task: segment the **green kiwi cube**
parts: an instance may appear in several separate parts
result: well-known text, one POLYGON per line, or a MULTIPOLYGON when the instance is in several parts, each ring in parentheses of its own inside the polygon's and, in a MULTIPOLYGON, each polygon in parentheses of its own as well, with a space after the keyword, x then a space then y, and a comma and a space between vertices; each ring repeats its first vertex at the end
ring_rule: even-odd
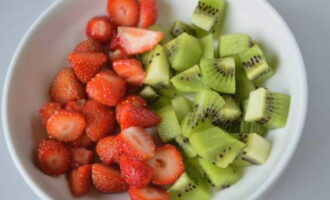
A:
POLYGON ((150 108, 155 111, 157 111, 162 108, 166 106, 170 106, 171 104, 171 100, 169 98, 162 96, 160 97, 150 105, 150 108))
POLYGON ((192 25, 193 29, 194 28, 196 35, 195 37, 199 38, 199 39, 209 34, 210 33, 196 26, 192 25))
POLYGON ((249 122, 242 120, 240 126, 240 133, 256 133, 262 136, 266 135, 267 131, 267 128, 255 122, 249 122))
POLYGON ((221 108, 220 113, 221 118, 225 120, 232 121, 237 119, 241 116, 241 112, 240 108, 233 98, 229 96, 223 96, 223 98, 225 101, 225 105, 221 108))
POLYGON ((213 38, 212 34, 209 34, 205 36, 201 38, 200 37, 200 41, 202 46, 203 51, 202 58, 206 59, 211 58, 211 59, 214 58, 214 49, 213 38))
POLYGON ((235 98, 241 102, 249 98, 249 96, 250 92, 256 89, 256 88, 251 80, 249 80, 244 69, 243 68, 240 63, 236 65, 235 77, 236 79, 236 87, 235 98))
POLYGON ((156 85, 154 85, 154 87, 158 94, 160 94, 160 95, 171 99, 172 98, 173 98, 179 95, 180 93, 176 89, 171 82, 167 83, 159 83, 156 85))
POLYGON ((177 96, 171 100, 172 105, 176 114, 177 118, 179 122, 183 122, 182 121, 186 115, 192 111, 192 102, 183 96, 177 96))
POLYGON ((169 106, 167 106, 161 109, 157 112, 159 116, 160 116, 162 120, 161 121, 157 127, 158 133, 163 142, 168 142, 174 139, 178 136, 181 135, 181 129, 173 107, 169 106))
POLYGON ((215 24, 212 28, 210 32, 212 33, 213 37, 214 40, 218 40, 220 37, 221 33, 223 29, 224 21, 225 23, 225 18, 227 10, 227 4, 225 0, 221 0, 222 6, 220 13, 220 14, 216 20, 215 24))
POLYGON ((176 143, 177 143, 187 156, 187 157, 192 158, 196 156, 197 154, 196 150, 192 147, 190 143, 189 138, 183 137, 185 136, 180 135, 175 138, 176 143))
POLYGON ((181 35, 182 33, 186 33, 193 36, 197 36, 196 35, 195 29, 191 26, 181 21, 176 21, 172 24, 171 33, 172 35, 176 37, 177 36, 181 35))
POLYGON ((192 112, 187 115, 186 115, 181 124, 181 129, 183 136, 188 137, 194 133, 195 132, 202 130, 204 130, 212 126, 212 120, 208 118, 203 119, 205 120, 199 119, 198 119, 194 116, 198 116, 192 112))
POLYGON ((169 31, 168 31, 162 26, 158 24, 156 25, 152 25, 154 26, 149 27, 150 30, 159 31, 164 33, 164 37, 160 43, 162 44, 166 44, 169 41, 173 39, 173 37, 169 31))
POLYGON ((150 86, 146 85, 148 86, 146 86, 140 91, 139 95, 145 99, 150 103, 156 101, 159 97, 159 96, 155 90, 150 86))
POLYGON ((219 53, 220 57, 225 57, 237 55, 251 47, 251 40, 249 36, 246 34, 238 33, 236 34, 230 34, 221 36, 219 42, 219 53))

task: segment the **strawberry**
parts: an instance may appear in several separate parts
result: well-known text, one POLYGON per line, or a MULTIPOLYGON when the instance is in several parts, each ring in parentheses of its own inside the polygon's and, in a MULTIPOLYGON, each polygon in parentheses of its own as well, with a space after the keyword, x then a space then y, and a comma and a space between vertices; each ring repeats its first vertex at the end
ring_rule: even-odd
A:
POLYGON ((123 155, 120 160, 120 165, 121 175, 130 186, 143 187, 147 186, 151 180, 153 173, 152 169, 145 161, 135 158, 129 156, 123 155))
POLYGON ((135 54, 140 54, 149 51, 155 47, 163 38, 164 36, 163 32, 154 31, 150 30, 137 28, 127 27, 118 27, 118 35, 120 42, 119 40, 120 45, 126 53, 130 55, 135 54))
POLYGON ((185 168, 183 161, 183 159, 181 153, 177 150, 175 146, 168 144, 165 145, 157 149, 156 153, 153 158, 151 158, 148 162, 148 164, 152 167, 154 171, 152 179, 152 183, 159 185, 165 185, 174 183, 180 175, 184 172, 185 168))
POLYGON ((158 15, 158 11, 157 4, 156 0, 140 0, 140 16, 139 20, 138 27, 143 28, 148 28, 148 27, 153 25, 156 23, 158 15))
POLYGON ((135 106, 140 107, 145 107, 147 106, 147 102, 141 97, 137 95, 129 95, 131 96, 127 96, 125 100, 119 103, 116 107, 116 119, 119 124, 120 122, 120 115, 122 110, 125 105, 126 104, 131 103, 135 106))
POLYGON ((130 199, 133 200, 169 200, 170 198, 169 194, 165 191, 165 190, 149 186, 143 188, 131 187, 130 186, 129 191, 130 199))
POLYGON ((121 48, 120 43, 120 42, 117 32, 112 38, 108 46, 110 50, 115 50, 121 48))
POLYGON ((118 75, 126 80, 126 82, 132 85, 136 86, 140 86, 142 85, 145 78, 146 74, 143 69, 142 64, 141 62, 136 59, 116 59, 118 60, 114 60, 112 64, 114 70, 118 75))
POLYGON ((40 108, 39 113, 41 120, 43 125, 46 126, 48 120, 51 116, 52 115, 56 112, 54 111, 60 110, 62 106, 61 105, 61 104, 54 102, 48 102, 46 103, 40 108))
POLYGON ((120 158, 122 154, 122 152, 120 148, 119 147, 119 143, 117 138, 115 137, 117 136, 108 136, 99 140, 96 146, 96 152, 103 164, 108 165, 115 163, 119 163, 120 162, 120 158))
POLYGON ((140 158, 144 160, 149 159, 154 156, 155 152, 155 145, 151 137, 145 130, 145 129, 137 127, 130 127, 130 128, 123 130, 122 131, 117 137, 119 138, 121 150, 127 155, 134 157, 140 158))
POLYGON ((123 192, 128 190, 128 186, 124 179, 121 176, 119 171, 108 166, 96 163, 97 164, 93 164, 92 169, 92 180, 95 187, 99 192, 106 193, 118 193, 123 192))
POLYGON ((65 109, 70 111, 74 111, 81 112, 83 108, 86 101, 85 99, 79 99, 81 100, 71 101, 70 101, 66 104, 65 109))
POLYGON ((89 21, 87 24, 85 32, 86 32, 87 37, 96 41, 103 43, 109 42, 116 28, 115 26, 108 17, 102 16, 98 16, 100 17, 95 17, 89 20, 89 21))
POLYGON ((52 138, 54 138, 62 142, 72 142, 79 138, 82 134, 83 133, 86 126, 86 122, 85 118, 82 114, 77 112, 69 111, 63 109, 57 111, 48 119, 46 128, 48 135, 52 138))
POLYGON ((139 18, 139 5, 137 1, 135 0, 108 0, 107 7, 107 11, 112 20, 118 25, 127 26, 136 26, 138 22, 139 18))
POLYGON ((104 105, 94 100, 88 100, 85 104, 82 111, 86 118, 87 124, 86 129, 86 133, 89 138, 93 141, 97 141, 103 137, 110 134, 114 131, 115 126, 115 122, 114 113, 111 109, 104 105))
POLYGON ((94 142, 88 137, 86 133, 83 133, 78 139, 74 140, 71 144, 72 146, 78 148, 78 147, 85 148, 89 148, 93 146, 94 142))
POLYGON ((103 52, 103 49, 102 45, 98 42, 94 40, 90 40, 89 38, 89 40, 85 40, 81 42, 75 47, 74 52, 85 53, 102 52, 103 52))
POLYGON ((70 148, 71 158, 71 162, 72 168, 76 168, 83 165, 88 164, 93 162, 93 152, 84 148, 70 148))
POLYGON ((79 80, 80 80, 85 83, 92 79, 99 71, 102 67, 107 61, 107 57, 104 53, 100 52, 95 52, 91 53, 85 52, 87 53, 75 52, 74 52, 69 55, 68 59, 72 66, 75 73, 79 80))
POLYGON ((89 192, 90 187, 92 182, 91 179, 92 165, 84 165, 72 170, 69 176, 69 185, 72 193, 77 196, 81 196, 89 192))
POLYGON ((65 104, 66 102, 81 99, 86 97, 84 85, 77 79, 77 78, 74 72, 71 68, 65 68, 58 73, 53 81, 50 92, 51 99, 56 102, 65 104))
POLYGON ((114 50, 110 50, 108 55, 109 59, 113 61, 119 59, 127 59, 130 57, 120 48, 114 50))
POLYGON ((60 142, 50 139, 44 139, 39 143, 38 150, 38 164, 40 168, 45 174, 53 176, 57 176, 61 174, 65 173, 70 169, 71 163, 70 154, 69 150, 65 147, 65 145, 60 142))
POLYGON ((92 80, 87 83, 87 85, 86 90, 89 96, 95 100, 101 103, 109 106, 113 106, 117 105, 124 96, 126 91, 126 82, 121 78, 116 75, 116 74, 109 70, 104 70, 96 75, 92 80))

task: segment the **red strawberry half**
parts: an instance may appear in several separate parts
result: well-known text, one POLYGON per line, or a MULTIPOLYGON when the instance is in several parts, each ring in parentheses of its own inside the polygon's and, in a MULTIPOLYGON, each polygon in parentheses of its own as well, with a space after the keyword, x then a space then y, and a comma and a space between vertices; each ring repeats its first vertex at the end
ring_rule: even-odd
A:
POLYGON ((114 70, 119 76, 123 78, 130 84, 136 86, 140 86, 142 85, 145 78, 146 74, 143 69, 142 64, 141 62, 135 59, 116 59, 118 60, 114 60, 112 64, 114 70))
POLYGON ((139 18, 139 5, 137 1, 135 0, 108 0, 107 9, 107 11, 112 20, 118 25, 127 26, 133 26, 137 25, 139 18))
POLYGON ((46 103, 40 108, 39 113, 41 120, 44 126, 46 126, 48 119, 56 112, 54 111, 60 110, 62 106, 61 105, 61 104, 54 102, 49 102, 47 103, 46 103))
POLYGON ((108 165, 115 163, 117 163, 119 164, 122 153, 120 148, 118 140, 116 137, 117 136, 108 136, 99 140, 96 146, 96 152, 103 164, 108 165))
POLYGON ((92 182, 91 179, 92 165, 84 165, 76 169, 72 170, 69 176, 69 182, 70 188, 72 193, 77 196, 81 196, 89 192, 90 187, 92 182))
POLYGON ((169 200, 170 198, 169 194, 164 190, 149 186, 143 188, 131 187, 129 189, 129 193, 131 200, 169 200))
POLYGON ((147 28, 155 24, 157 20, 158 14, 157 1, 155 0, 140 0, 140 17, 138 27, 143 28, 147 28))
POLYGON ((71 145, 74 147, 89 148, 93 146, 94 142, 88 137, 86 133, 83 133, 80 137, 72 142, 71 145))
POLYGON ((99 52, 103 52, 103 48, 101 44, 98 42, 94 40, 85 40, 81 42, 75 47, 74 52, 86 53, 99 52))
POLYGON ((86 34, 88 38, 95 40, 99 42, 104 43, 109 42, 114 32, 116 27, 115 26, 108 17, 100 16, 99 17, 95 17, 88 21, 86 28, 86 34))
POLYGON ((70 111, 74 111, 81 112, 83 108, 86 101, 85 99, 79 99, 81 100, 74 101, 70 101, 66 104, 65 109, 70 111))
POLYGON ((71 158, 71 164, 73 168, 76 168, 83 165, 92 163, 93 161, 93 152, 84 148, 70 148, 71 158))
POLYGON ((147 106, 147 102, 141 97, 137 95, 129 95, 131 96, 127 96, 125 100, 118 104, 116 108, 116 119, 119 124, 120 122, 120 114, 122 110, 124 107, 124 105, 130 103, 134 105, 134 106, 141 107, 145 107, 147 106))

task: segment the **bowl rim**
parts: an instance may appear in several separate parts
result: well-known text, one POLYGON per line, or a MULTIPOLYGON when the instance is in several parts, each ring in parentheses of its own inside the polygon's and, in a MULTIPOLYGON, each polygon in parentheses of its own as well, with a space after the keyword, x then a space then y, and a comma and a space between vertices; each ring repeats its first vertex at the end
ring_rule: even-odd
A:
MULTIPOLYGON (((37 18, 28 29, 19 43, 14 53, 8 68, 5 79, 2 98, 2 119, 4 136, 9 152, 14 163, 20 174, 35 194, 42 199, 52 199, 46 192, 40 189, 23 166, 21 161, 19 158, 12 142, 12 138, 10 134, 8 116, 8 106, 9 99, 8 94, 14 72, 15 72, 17 61, 21 54, 27 42, 34 33, 37 27, 45 20, 47 15, 53 11, 58 6, 66 0, 56 0, 48 6, 37 18)), ((269 190, 278 180, 288 165, 296 149, 302 135, 307 113, 308 97, 308 88, 307 84, 306 71, 302 55, 296 40, 288 25, 285 21, 272 5, 266 0, 255 0, 267 7, 276 20, 278 20, 286 30, 291 41, 292 41, 293 47, 299 59, 298 62, 301 67, 301 78, 303 83, 301 93, 302 97, 301 104, 302 114, 300 123, 298 123, 297 127, 286 152, 282 157, 281 162, 266 179, 264 183, 255 191, 251 195, 247 197, 247 200, 252 200, 257 199, 265 195, 269 190)))

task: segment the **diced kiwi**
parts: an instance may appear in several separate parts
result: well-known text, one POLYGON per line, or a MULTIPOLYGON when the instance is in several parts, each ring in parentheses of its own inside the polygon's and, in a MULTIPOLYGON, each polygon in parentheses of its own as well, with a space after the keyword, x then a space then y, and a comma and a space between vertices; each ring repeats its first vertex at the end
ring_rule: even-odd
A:
POLYGON ((196 35, 195 37, 199 38, 199 39, 209 34, 210 33, 196 26, 192 25, 193 29, 194 28, 196 35))
POLYGON ((173 84, 169 82, 170 83, 160 83, 156 85, 154 85, 154 87, 158 94, 160 94, 160 95, 171 99, 172 98, 173 98, 179 95, 180 94, 173 85, 173 84))
POLYGON ((192 111, 192 102, 183 96, 177 96, 171 100, 172 105, 176 114, 177 118, 179 122, 180 123, 181 123, 185 116, 192 111))
POLYGON ((203 51, 202 58, 206 59, 210 58, 214 58, 214 51, 213 36, 210 34, 209 34, 205 36, 201 38, 200 37, 200 42, 202 46, 203 51))
POLYGON ((156 25, 154 25, 148 28, 155 31, 159 31, 164 33, 164 37, 160 43, 163 44, 165 44, 169 41, 173 39, 173 37, 169 31, 168 31, 162 26, 158 24, 156 25))
POLYGON ((197 154, 196 150, 192 147, 190 143, 189 138, 187 138, 183 136, 180 135, 175 138, 175 140, 177 143, 187 156, 187 157, 192 158, 196 156, 197 154))
POLYGON ((256 133, 262 136, 264 136, 267 132, 267 128, 266 128, 263 126, 255 122, 249 122, 242 120, 240 126, 240 133, 256 133))
POLYGON ((239 33, 237 34, 232 34, 224 35, 220 37, 219 46, 219 53, 220 57, 234 56, 237 55, 251 47, 251 41, 250 37, 246 34, 239 33))
POLYGON ((182 34, 182 33, 186 33, 193 36, 196 36, 196 32, 194 28, 191 26, 181 21, 175 21, 172 26, 171 28, 171 32, 173 36, 178 36, 182 34))
POLYGON ((271 92, 264 88, 259 88, 259 89, 252 91, 250 95, 244 119, 246 121, 252 122, 256 122, 270 129, 285 127, 287 119, 290 105, 290 96, 285 94, 275 92, 271 92))
POLYGON ((183 71, 193 66, 198 63, 202 55, 202 48, 200 43, 198 39, 186 33, 183 33, 173 40, 167 43, 165 46, 170 63, 172 68, 173 68, 177 71, 183 71))
POLYGON ((274 72, 273 71, 272 69, 268 64, 264 55, 262 51, 258 45, 254 45, 254 46, 248 49, 247 49, 240 54, 240 59, 245 70, 248 78, 253 81, 256 85, 259 85, 272 76, 274 72))
POLYGON ((235 62, 234 58, 230 57, 226 57, 228 58, 216 59, 202 59, 200 63, 201 67, 202 75, 204 79, 208 86, 215 90, 219 92, 225 93, 234 94, 236 89, 235 82, 235 62))
POLYGON ((256 89, 252 81, 248 79, 245 71, 241 65, 241 63, 238 63, 236 66, 236 71, 235 75, 236 81, 236 90, 235 97, 237 100, 242 102, 242 101, 246 100, 249 96, 250 92, 256 89))
POLYGON ((195 117, 193 116, 198 116, 192 112, 187 115, 186 115, 181 124, 181 128, 182 134, 186 137, 188 137, 195 132, 206 129, 212 126, 212 120, 208 118, 206 118, 199 120, 195 117))
POLYGON ((196 65, 180 73, 175 76, 170 80, 173 84, 176 89, 180 91, 187 92, 195 92, 204 89, 208 89, 208 87, 202 78, 202 74, 198 65, 196 65))
POLYGON ((250 133, 231 133, 232 136, 244 143, 248 142, 247 141, 247 139, 250 133))
POLYGON ((163 142, 168 142, 174 139, 178 136, 181 135, 181 129, 177 118, 174 110, 172 106, 166 106, 158 111, 157 113, 161 118, 162 119, 158 126, 157 127, 158 133, 163 142))
POLYGON ((154 102, 150 105, 150 108, 155 111, 157 111, 162 108, 166 106, 172 105, 171 104, 171 100, 169 98, 162 96, 160 97, 154 102))
POLYGON ((225 0, 220 0, 224 3, 221 4, 223 5, 221 9, 220 14, 216 20, 215 24, 211 30, 210 32, 213 34, 213 38, 214 40, 218 40, 220 38, 221 32, 222 32, 225 20, 225 18, 227 10, 227 2, 226 4, 225 0))
POLYGON ((155 90, 150 86, 146 85, 148 86, 146 86, 140 91, 139 95, 145 99, 150 103, 155 102, 159 97, 159 96, 155 90))
POLYGON ((233 161, 245 146, 245 144, 241 142, 223 130, 217 127, 213 127, 199 132, 194 133, 190 138, 191 145, 192 145, 199 155, 212 163, 217 165, 218 167, 225 168, 233 161))

